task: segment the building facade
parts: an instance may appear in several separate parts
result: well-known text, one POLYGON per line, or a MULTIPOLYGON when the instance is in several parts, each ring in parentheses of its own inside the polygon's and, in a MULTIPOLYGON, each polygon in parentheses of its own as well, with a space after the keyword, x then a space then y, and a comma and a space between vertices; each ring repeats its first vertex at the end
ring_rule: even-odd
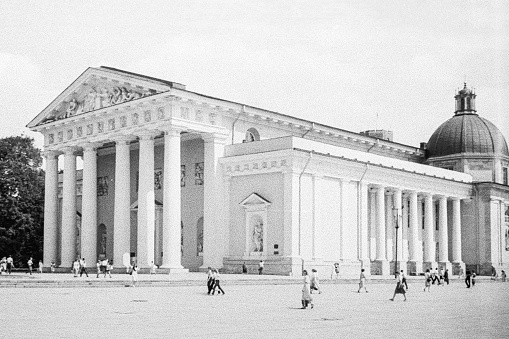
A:
POLYGON ((211 266, 238 273, 244 261, 252 271, 264 259, 266 273, 300 275, 303 267, 311 266, 329 275, 332 263, 340 263, 344 275, 356 275, 362 266, 373 274, 388 275, 396 267, 418 274, 427 268, 442 266, 457 274, 467 264, 478 270, 507 267, 509 260, 509 195, 506 181, 509 154, 496 151, 493 168, 495 181, 478 183, 472 173, 448 167, 451 158, 429 157, 430 148, 405 145, 364 134, 356 133, 261 109, 188 91, 184 85, 106 67, 89 68, 27 126, 42 133, 45 141, 46 177, 44 241, 44 262, 54 261, 61 267, 69 267, 76 257, 85 257, 90 264, 101 258, 111 259, 117 268, 134 260, 144 269, 153 263, 170 272, 195 271, 211 266), (63 174, 58 171, 58 158, 63 158, 63 174), (472 208, 488 213, 483 219, 472 208), (77 170, 78 158, 82 159, 82 170, 77 170))

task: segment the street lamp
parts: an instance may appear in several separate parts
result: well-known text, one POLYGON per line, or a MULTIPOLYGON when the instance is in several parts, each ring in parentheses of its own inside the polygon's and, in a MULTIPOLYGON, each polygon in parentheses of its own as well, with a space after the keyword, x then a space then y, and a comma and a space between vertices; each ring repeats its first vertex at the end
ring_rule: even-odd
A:
POLYGON ((393 207, 392 211, 395 224, 396 233, 395 252, 395 277, 397 276, 398 270, 398 239, 399 219, 399 211, 397 207, 393 207))

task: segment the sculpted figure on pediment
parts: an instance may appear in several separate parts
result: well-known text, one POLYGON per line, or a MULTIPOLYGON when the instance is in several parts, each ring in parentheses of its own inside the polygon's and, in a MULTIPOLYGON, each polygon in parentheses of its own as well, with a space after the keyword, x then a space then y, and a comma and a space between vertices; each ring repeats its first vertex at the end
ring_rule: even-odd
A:
POLYGON ((88 112, 94 110, 96 107, 96 98, 98 97, 97 92, 93 89, 91 89, 87 95, 85 97, 83 106, 83 110, 84 112, 88 112))
POLYGON ((64 117, 65 118, 76 115, 77 114, 81 111, 82 111, 82 105, 75 99, 77 98, 74 98, 69 101, 64 117))

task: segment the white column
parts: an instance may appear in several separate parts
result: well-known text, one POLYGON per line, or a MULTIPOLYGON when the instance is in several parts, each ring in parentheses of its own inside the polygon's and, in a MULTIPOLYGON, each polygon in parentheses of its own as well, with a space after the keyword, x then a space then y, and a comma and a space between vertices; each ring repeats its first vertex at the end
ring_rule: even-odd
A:
MULTIPOLYGON (((284 187, 284 228, 283 232, 284 236, 283 247, 283 255, 286 257, 295 257, 299 255, 299 234, 298 230, 299 220, 299 173, 289 170, 283 173, 284 187)), ((302 274, 300 267, 294 269, 291 274, 302 274)))
POLYGON ((424 195, 424 230, 423 234, 424 250, 424 256, 423 261, 429 263, 435 262, 435 249, 433 219, 433 203, 432 196, 429 192, 424 195))
POLYGON ((137 242, 137 250, 136 254, 138 267, 149 267, 154 260, 154 247, 155 209, 154 178, 154 133, 149 132, 139 135, 139 178, 138 201, 138 219, 137 242))
POLYGON ((90 266, 94 266, 97 259, 97 149, 98 145, 94 144, 88 144, 83 146, 83 173, 82 206, 81 242, 81 255, 90 266))
POLYGON ((409 209, 410 209, 408 238, 409 244, 409 260, 414 262, 423 260, 419 257, 418 240, 418 205, 417 192, 413 191, 409 193, 409 200, 410 204, 409 209))
POLYGON ((324 196, 324 181, 322 176, 313 175, 314 184, 314 188, 313 192, 314 196, 314 202, 313 235, 313 251, 312 255, 314 260, 318 260, 322 259, 322 254, 321 245, 323 242, 321 238, 322 234, 321 228, 326 212, 324 209, 324 203, 322 200, 324 196))
POLYGON ((370 226, 369 224, 370 234, 370 255, 369 253, 370 260, 376 260, 377 244, 377 234, 376 211, 376 191, 370 188, 368 193, 369 203, 369 220, 370 226))
POLYGON ((394 223, 392 212, 393 205, 392 192, 387 192, 386 190, 385 195, 385 219, 386 241, 386 256, 389 261, 393 261, 394 259, 393 247, 394 231, 394 226, 393 221, 394 223))
POLYGON ((441 196, 439 199, 439 262, 448 262, 448 240, 447 217, 447 197, 441 196))
MULTIPOLYGON (((396 252, 398 257, 393 259, 399 261, 403 261, 403 239, 402 210, 402 193, 401 189, 395 189, 393 193, 393 207, 397 209, 395 220, 393 215, 394 228, 396 226, 396 222, 398 227, 396 235, 396 228, 394 234, 395 232, 397 239, 397 248, 396 252)), ((393 240, 396 242, 396 239, 393 240)), ((396 248, 396 243, 395 246, 396 248)))
POLYGON ((72 147, 64 148, 64 164, 63 185, 62 218, 61 241, 61 267, 71 267, 76 257, 76 218, 77 214, 76 205, 76 149, 72 147))
MULTIPOLYGON (((223 265, 223 258, 229 251, 229 244, 224 242, 223 238, 229 230, 228 226, 223 219, 222 210, 222 204, 219 198, 223 196, 221 167, 218 160, 224 155, 224 147, 227 136, 216 134, 212 134, 203 137, 204 141, 204 237, 203 264, 202 268, 210 267, 221 268, 223 265)), ((264 250, 266 251, 267 246, 265 233, 264 238, 264 250)))
POLYGON ((402 243, 402 261, 407 261, 408 259, 408 243, 409 245, 408 226, 409 226, 408 219, 409 214, 408 207, 408 201, 407 197, 406 197, 402 199, 402 216, 401 220, 402 220, 400 227, 402 228, 402 235, 401 239, 403 240, 402 243))
POLYGON ((54 151, 46 151, 44 154, 46 160, 45 183, 44 223, 44 246, 43 261, 46 267, 49 267, 51 262, 57 262, 57 255, 58 251, 57 247, 58 241, 58 190, 58 153, 54 151))
POLYGON ((163 268, 170 268, 170 272, 183 272, 183 267, 181 264, 181 195, 180 178, 181 156, 181 131, 175 129, 165 130, 164 151, 164 171, 163 204, 163 268))
POLYGON ((376 260, 387 260, 386 255, 386 250, 385 246, 386 244, 385 221, 385 187, 377 187, 376 194, 376 219, 377 235, 377 239, 376 260))
POLYGON ((359 209, 358 216, 359 224, 358 228, 359 246, 360 247, 359 254, 359 258, 362 263, 362 267, 366 269, 369 268, 369 254, 368 213, 368 186, 362 182, 358 182, 358 192, 359 196, 358 199, 359 209))
POLYGON ((452 235, 452 259, 453 263, 462 263, 461 252, 461 229, 460 206, 460 198, 453 198, 452 201, 452 226, 453 230, 452 235))
POLYGON ((115 184, 114 217, 113 240, 113 262, 115 267, 119 267, 123 265, 123 255, 130 252, 130 231, 131 227, 130 210, 131 201, 130 190, 130 142, 133 137, 123 137, 116 140, 115 167, 115 184))

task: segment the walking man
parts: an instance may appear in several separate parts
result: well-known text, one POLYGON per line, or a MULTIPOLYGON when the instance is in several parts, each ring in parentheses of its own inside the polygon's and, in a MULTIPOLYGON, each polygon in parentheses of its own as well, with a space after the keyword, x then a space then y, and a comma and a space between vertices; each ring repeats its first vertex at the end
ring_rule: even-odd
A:
POLYGON ((31 275, 32 275, 32 271, 33 261, 31 256, 27 262, 29 273, 31 275))
POLYGON ((402 283, 402 285, 406 286, 405 287, 407 291, 408 289, 408 288, 406 276, 403 270, 400 271, 402 283))
POLYGON ((469 270, 467 270, 466 273, 465 283, 467 288, 470 288, 471 286, 471 271, 469 270))
POLYGON ((86 269, 86 263, 85 258, 82 258, 80 261, 80 278, 84 272, 86 275, 86 277, 88 277, 88 273, 86 269))
POLYGON ((264 267, 264 261, 262 260, 260 260, 259 265, 258 272, 259 270, 259 275, 263 275, 262 274, 264 267))
POLYGON ((214 281, 213 272, 211 267, 208 267, 207 276, 207 282, 208 294, 210 295, 214 286, 214 281))

